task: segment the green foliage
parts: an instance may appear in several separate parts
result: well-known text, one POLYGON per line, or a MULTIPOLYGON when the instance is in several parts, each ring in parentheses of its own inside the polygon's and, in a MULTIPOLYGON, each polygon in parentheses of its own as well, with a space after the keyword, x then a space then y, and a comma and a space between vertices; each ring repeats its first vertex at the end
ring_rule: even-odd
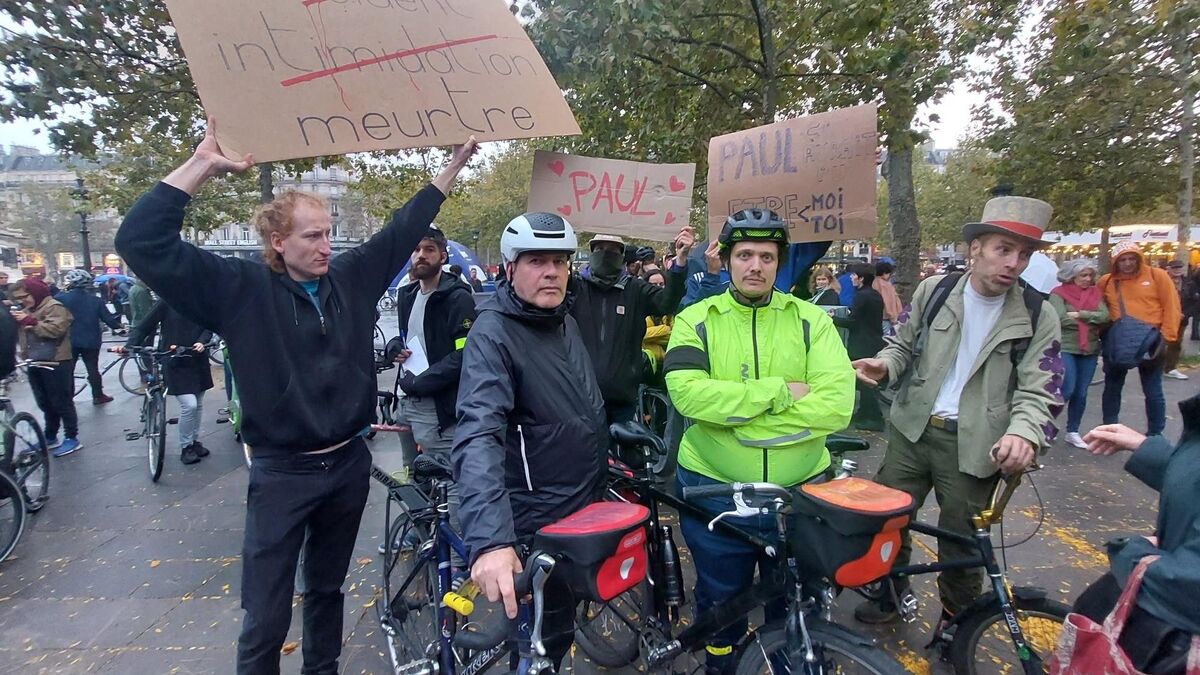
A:
POLYGON ((1155 18, 1146 3, 1127 0, 1108 2, 1061 0, 1050 7, 1033 37, 1003 57, 990 80, 990 88, 1004 112, 984 117, 985 127, 990 134, 988 145, 1002 156, 998 176, 1015 187, 1016 193, 1046 199, 1056 208, 1052 228, 1067 231, 1111 226, 1117 210, 1150 208, 1173 188, 1170 177, 1173 85, 1162 67, 1164 52, 1155 18))

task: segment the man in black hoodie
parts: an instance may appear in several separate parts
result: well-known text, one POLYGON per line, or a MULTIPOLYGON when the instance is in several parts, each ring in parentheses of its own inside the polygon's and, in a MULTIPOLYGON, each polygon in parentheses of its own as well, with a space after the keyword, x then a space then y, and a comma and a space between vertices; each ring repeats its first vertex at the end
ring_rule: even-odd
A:
POLYGON ((597 235, 590 241, 591 257, 588 267, 571 279, 570 288, 575 300, 569 312, 577 323, 593 364, 605 404, 609 423, 633 420, 636 408, 638 387, 642 375, 641 344, 645 334, 647 317, 674 314, 685 291, 687 276, 687 258, 696 238, 690 227, 684 226, 675 240, 676 254, 673 265, 666 274, 666 288, 656 287, 628 274, 624 265, 625 244, 621 238, 613 235, 597 235))
POLYGON ((261 207, 254 220, 264 243, 264 264, 236 258, 220 258, 180 239, 185 206, 210 177, 250 169, 253 157, 232 162, 221 153, 212 119, 195 155, 139 199, 127 215, 116 237, 116 249, 138 275, 180 314, 225 338, 243 409, 242 435, 255 456, 249 479, 242 573, 242 606, 246 612, 238 647, 238 674, 279 673, 279 655, 289 627, 298 553, 304 544, 303 660, 305 673, 336 673, 341 648, 344 581, 368 491, 371 460, 362 436, 373 419, 376 388, 372 343, 376 301, 426 232, 457 175, 477 148, 473 139, 455 150, 447 167, 392 217, 390 224, 364 244, 331 260, 329 208, 316 196, 290 192, 261 207))
MULTIPOLYGON (((411 427, 412 440, 423 450, 449 465, 456 421, 456 410, 463 351, 468 333, 477 316, 471 288, 456 275, 441 270, 448 257, 446 236, 435 226, 431 226, 411 256, 410 276, 416 281, 399 290, 398 316, 400 335, 389 342, 388 351, 402 367, 397 382, 400 393, 398 419, 411 427)), ((451 521, 457 523, 457 490, 451 488, 451 521)), ((404 443, 405 465, 410 466, 415 457, 409 444, 404 443)))

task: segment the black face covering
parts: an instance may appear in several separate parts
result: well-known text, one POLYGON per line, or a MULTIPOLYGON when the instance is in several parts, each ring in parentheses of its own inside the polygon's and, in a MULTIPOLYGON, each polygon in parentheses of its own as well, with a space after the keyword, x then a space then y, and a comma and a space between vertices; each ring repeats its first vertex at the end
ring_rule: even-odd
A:
POLYGON ((591 251, 589 270, 592 278, 597 281, 604 284, 615 284, 619 278, 624 262, 622 253, 601 249, 591 251))

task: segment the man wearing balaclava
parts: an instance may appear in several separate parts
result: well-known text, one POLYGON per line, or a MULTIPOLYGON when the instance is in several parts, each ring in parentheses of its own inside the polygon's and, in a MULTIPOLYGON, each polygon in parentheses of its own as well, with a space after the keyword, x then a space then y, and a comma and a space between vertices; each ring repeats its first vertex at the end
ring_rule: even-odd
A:
POLYGON ((613 235, 597 235, 590 242, 590 262, 570 283, 567 291, 574 296, 570 313, 577 323, 593 364, 604 400, 609 423, 632 420, 635 415, 637 394, 641 373, 641 343, 645 333, 646 317, 673 314, 685 291, 687 258, 695 240, 694 232, 685 225, 675 239, 676 255, 666 273, 667 285, 662 289, 626 273, 624 254, 625 244, 621 238, 613 235))

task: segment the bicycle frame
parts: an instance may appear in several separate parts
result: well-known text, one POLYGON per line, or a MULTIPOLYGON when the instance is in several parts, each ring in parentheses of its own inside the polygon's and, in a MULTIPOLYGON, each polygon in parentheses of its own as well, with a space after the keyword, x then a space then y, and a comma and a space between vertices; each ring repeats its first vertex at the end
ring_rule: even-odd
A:
MULTIPOLYGON (((988 576, 995 596, 1005 620, 1006 627, 1024 671, 1027 675, 1041 675, 1043 671, 1041 659, 1034 650, 1030 649, 1018 622, 1014 606, 1012 589, 996 558, 991 536, 991 526, 1001 521, 1006 507, 1021 479, 1022 473, 1004 478, 1002 491, 994 490, 988 507, 972 518, 974 529, 972 536, 968 536, 919 521, 912 521, 909 526, 909 530, 932 536, 939 541, 948 541, 975 548, 980 552, 973 557, 950 561, 925 563, 894 567, 889 575, 892 579, 951 570, 983 568, 988 576)), ((951 619, 950 625, 957 625, 968 612, 961 611, 951 619)), ((935 642, 944 638, 935 635, 935 642)))

